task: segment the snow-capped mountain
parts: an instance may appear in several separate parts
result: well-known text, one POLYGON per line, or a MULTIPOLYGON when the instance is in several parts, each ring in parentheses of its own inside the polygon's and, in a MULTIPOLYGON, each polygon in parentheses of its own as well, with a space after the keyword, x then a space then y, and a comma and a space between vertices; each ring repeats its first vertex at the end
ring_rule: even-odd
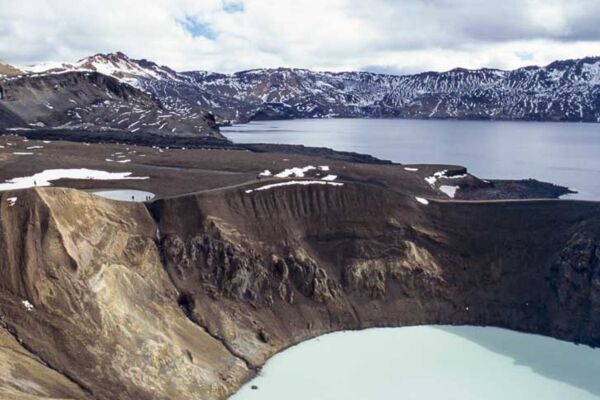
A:
POLYGON ((101 54, 97 54, 80 60, 73 64, 57 62, 44 63, 36 65, 20 67, 21 70, 31 74, 53 74, 69 72, 97 72, 101 74, 111 76, 121 81, 137 86, 138 80, 143 79, 164 79, 177 80, 177 73, 171 70, 167 67, 161 67, 145 60, 135 60, 129 59, 124 53, 118 52, 117 53, 101 54))
POLYGON ((200 71, 180 73, 146 60, 133 60, 121 53, 99 54, 77 62, 75 69, 90 69, 113 76, 150 93, 160 100, 168 110, 181 113, 212 111, 220 120, 243 121, 258 119, 339 117, 385 117, 572 121, 600 122, 600 58, 588 58, 555 62, 545 67, 527 67, 509 71, 490 69, 471 70, 457 69, 446 72, 428 72, 414 75, 398 76, 359 72, 334 73, 282 68, 245 71, 232 74, 223 74, 200 71))
POLYGON ((363 117, 438 118, 600 122, 600 58, 588 58, 555 62, 545 67, 527 67, 509 71, 490 69, 471 70, 457 69, 446 72, 428 72, 412 75, 398 76, 359 72, 319 72, 302 69, 283 68, 250 70, 231 74, 224 74, 201 71, 178 72, 147 60, 133 60, 122 53, 96 54, 73 64, 54 64, 20 68, 32 74, 56 74, 71 71, 92 71, 112 77, 147 92, 160 101, 164 108, 177 115, 201 114, 210 110, 220 122, 265 119, 343 117, 363 117))
POLYGON ((321 117, 370 117, 488 119, 517 120, 580 121, 600 122, 600 57, 577 60, 556 62, 544 67, 530 67, 509 71, 487 69, 475 70, 458 69, 441 73, 431 72, 405 76, 382 75, 364 72, 329 73, 295 69, 254 70, 227 75, 198 72, 184 73, 188 80, 184 82, 144 82, 143 86, 157 95, 170 91, 185 94, 183 98, 210 110, 226 119, 238 120, 321 117))

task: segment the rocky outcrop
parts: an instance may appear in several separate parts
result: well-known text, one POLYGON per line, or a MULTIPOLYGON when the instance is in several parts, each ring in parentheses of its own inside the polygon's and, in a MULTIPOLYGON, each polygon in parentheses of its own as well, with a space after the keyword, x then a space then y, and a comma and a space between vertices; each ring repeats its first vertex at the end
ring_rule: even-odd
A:
POLYGON ((398 244, 404 251, 401 257, 378 259, 360 259, 346 266, 342 272, 342 280, 347 289, 368 294, 373 299, 382 299, 386 297, 388 287, 393 283, 406 285, 404 294, 408 296, 412 292, 418 291, 424 295, 432 294, 436 286, 443 286, 444 282, 440 275, 441 271, 434 257, 424 248, 419 248, 412 242, 406 241, 398 244))
POLYGON ((594 235, 590 235, 588 230, 584 228, 576 231, 571 237, 555 260, 551 267, 552 276, 551 285, 556 297, 557 307, 562 315, 562 319, 559 329, 566 334, 575 326, 581 331, 574 340, 578 341, 587 336, 592 336, 600 330, 600 239, 594 235), (578 310, 577 316, 573 315, 565 310, 578 310))
POLYGON ((255 374, 268 357, 291 345, 324 333, 342 329, 444 323, 500 326, 600 346, 600 287, 599 283, 600 205, 591 202, 551 201, 458 203, 430 201, 427 206, 400 192, 361 183, 347 183, 343 186, 291 186, 247 193, 240 187, 159 200, 149 205, 106 201, 72 189, 37 189, 0 195, 0 311, 2 330, 13 347, 0 350, 0 359, 15 347, 33 355, 34 360, 17 358, 0 371, 0 383, 7 382, 6 374, 19 372, 19 382, 37 382, 1 389, 34 396, 50 393, 70 398, 118 399, 225 398, 255 374), (27 365, 36 362, 30 374, 27 365))

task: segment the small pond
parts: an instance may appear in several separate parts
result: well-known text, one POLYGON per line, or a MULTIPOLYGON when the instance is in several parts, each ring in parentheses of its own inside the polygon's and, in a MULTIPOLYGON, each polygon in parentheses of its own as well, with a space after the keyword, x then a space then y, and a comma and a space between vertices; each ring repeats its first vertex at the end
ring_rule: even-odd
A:
POLYGON ((95 195, 109 199, 114 200, 136 202, 143 202, 151 200, 156 196, 153 193, 145 191, 129 189, 99 189, 97 190, 90 190, 89 192, 95 195))

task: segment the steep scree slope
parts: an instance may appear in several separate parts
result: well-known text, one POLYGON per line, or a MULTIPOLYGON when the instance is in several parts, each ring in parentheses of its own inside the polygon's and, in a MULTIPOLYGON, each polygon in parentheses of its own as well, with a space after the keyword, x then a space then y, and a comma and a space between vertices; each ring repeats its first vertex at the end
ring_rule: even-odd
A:
POLYGON ((143 205, 107 201, 78 191, 59 189, 15 191, 16 203, 11 206, 4 193, 1 198, 0 241, 0 312, 3 328, 51 368, 76 384, 84 394, 73 398, 116 399, 173 399, 222 398, 249 373, 246 365, 228 352, 225 346, 189 320, 177 305, 177 291, 162 267, 159 249, 155 244, 156 226, 143 205))

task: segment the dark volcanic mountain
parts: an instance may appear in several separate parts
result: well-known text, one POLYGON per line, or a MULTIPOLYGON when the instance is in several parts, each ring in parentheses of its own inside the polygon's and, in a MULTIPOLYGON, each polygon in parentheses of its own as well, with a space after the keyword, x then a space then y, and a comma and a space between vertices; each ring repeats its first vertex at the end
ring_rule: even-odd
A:
POLYGON ((201 137, 212 136, 221 137, 212 116, 201 110, 170 110, 163 105, 160 99, 131 85, 126 76, 115 71, 96 71, 83 65, 77 68, 68 68, 65 64, 46 71, 39 72, 33 69, 24 73, 10 67, 3 68, 7 73, 0 76, 0 128, 21 130, 26 129, 55 129, 79 131, 109 131, 136 132, 153 134, 201 137))
POLYGON ((99 54, 70 65, 46 66, 46 71, 55 73, 67 70, 87 70, 109 75, 150 93, 161 101, 167 109, 175 113, 201 113, 208 110, 214 113, 220 121, 244 121, 262 119, 312 118, 329 117, 366 117, 437 118, 600 122, 600 57, 555 62, 545 67, 526 67, 511 71, 488 69, 475 70, 457 69, 443 73, 433 72, 402 76, 384 75, 365 72, 317 72, 301 69, 263 69, 224 74, 198 71, 181 73, 146 60, 133 60, 121 53, 103 55, 99 54))

